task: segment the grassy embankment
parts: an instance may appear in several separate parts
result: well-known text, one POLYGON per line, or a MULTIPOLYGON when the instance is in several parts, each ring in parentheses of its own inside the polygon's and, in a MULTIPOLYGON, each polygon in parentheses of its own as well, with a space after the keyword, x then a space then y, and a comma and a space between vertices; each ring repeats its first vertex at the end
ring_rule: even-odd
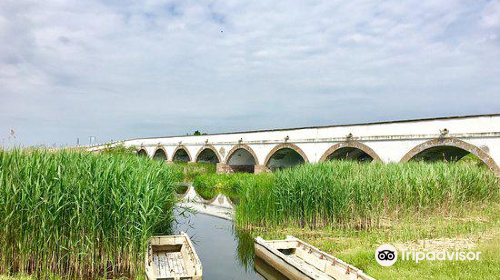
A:
POLYGON ((168 168, 162 163, 118 153, 97 155, 73 152, 24 151, 20 150, 0 151, 0 236, 0 275, 31 274, 42 276, 56 275, 82 278, 111 277, 129 277, 142 276, 145 247, 150 236, 156 233, 169 233, 173 217, 172 213, 174 184, 182 175, 174 169, 168 168))
POLYGON ((203 175, 194 184, 206 188, 212 184, 218 189, 225 188, 237 192, 241 200, 237 208, 236 223, 239 228, 247 228, 255 235, 262 235, 269 238, 282 238, 287 234, 295 235, 325 250, 364 270, 375 278, 384 279, 447 279, 451 278, 470 279, 494 279, 500 271, 500 247, 495 243, 500 237, 499 181, 486 169, 460 164, 432 163, 382 164, 361 164, 354 162, 333 162, 313 165, 306 165, 277 172, 272 175, 203 175), (482 251, 482 259, 478 261, 425 261, 418 264, 411 262, 399 262, 389 268, 378 265, 374 258, 375 249, 386 242, 400 248, 466 250, 482 251))

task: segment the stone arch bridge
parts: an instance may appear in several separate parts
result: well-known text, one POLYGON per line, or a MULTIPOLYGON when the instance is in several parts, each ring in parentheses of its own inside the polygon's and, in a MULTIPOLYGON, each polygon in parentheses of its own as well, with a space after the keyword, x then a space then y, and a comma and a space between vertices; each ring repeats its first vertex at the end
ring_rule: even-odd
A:
POLYGON ((137 147, 137 154, 171 162, 177 161, 186 162, 204 162, 217 164, 217 173, 243 172, 266 172, 306 162, 314 163, 334 159, 345 159, 362 161, 405 162, 411 160, 435 161, 440 160, 455 161, 470 153, 474 154, 490 168, 496 175, 500 177, 500 113, 489 115, 463 116, 353 124, 254 131, 193 136, 180 136, 132 139, 87 148, 91 151, 98 151, 106 146, 120 144, 137 147))

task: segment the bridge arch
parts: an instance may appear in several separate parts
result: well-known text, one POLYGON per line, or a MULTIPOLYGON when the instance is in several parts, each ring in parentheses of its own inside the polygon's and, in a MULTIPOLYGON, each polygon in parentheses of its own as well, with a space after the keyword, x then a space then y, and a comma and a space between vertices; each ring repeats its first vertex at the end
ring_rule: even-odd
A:
POLYGON ((213 163, 213 164, 221 162, 221 158, 215 147, 211 145, 206 145, 199 149, 197 153, 195 160, 198 162, 213 163))
POLYGON ((148 157, 148 154, 145 148, 141 148, 137 151, 137 155, 140 156, 148 157))
POLYGON ((242 172, 255 173, 255 165, 259 164, 257 155, 256 154, 251 147, 245 144, 238 144, 233 147, 228 153, 227 155, 225 164, 231 168, 233 172, 242 172))
POLYGON ((283 143, 275 146, 268 154, 265 160, 265 166, 273 171, 285 167, 289 167, 304 163, 308 163, 309 162, 308 158, 304 152, 297 145, 289 143, 283 143))
POLYGON ((482 149, 478 147, 457 138, 435 138, 418 145, 405 154, 399 162, 403 163, 419 157, 425 160, 435 161, 442 157, 443 158, 448 161, 455 161, 470 153, 476 156, 490 168, 496 175, 500 175, 500 168, 491 156, 482 149))
POLYGON ((372 149, 368 146, 358 141, 347 141, 338 143, 330 147, 322 156, 318 162, 323 162, 329 160, 333 158, 338 159, 348 159, 362 161, 381 161, 381 160, 377 153, 372 149))
POLYGON ((163 160, 166 161, 168 159, 166 150, 162 147, 161 146, 157 147, 153 154, 153 159, 159 160, 163 160))
POLYGON ((172 160, 174 162, 190 162, 192 157, 191 156, 188 149, 183 145, 179 145, 174 151, 173 153, 172 160))

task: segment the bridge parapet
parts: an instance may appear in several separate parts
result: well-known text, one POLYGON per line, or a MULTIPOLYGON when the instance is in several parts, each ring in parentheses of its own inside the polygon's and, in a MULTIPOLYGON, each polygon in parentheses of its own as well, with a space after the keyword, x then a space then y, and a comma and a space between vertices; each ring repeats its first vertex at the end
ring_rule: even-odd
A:
MULTIPOLYGON (((498 164, 500 160, 500 114, 488 115, 452 117, 375 123, 268 130, 193 136, 181 136, 133 139, 118 142, 128 146, 142 147, 151 158, 160 145, 170 161, 181 148, 186 151, 191 162, 198 162, 200 153, 208 147, 213 150, 217 158, 219 172, 233 172, 240 168, 247 168, 252 164, 254 172, 264 172, 274 168, 274 164, 291 165, 293 161, 314 163, 334 158, 340 158, 360 160, 378 160, 384 162, 396 162, 407 161, 423 151, 437 146, 457 148, 476 155, 488 165, 496 174, 500 175, 498 164)), ((105 146, 89 147, 89 150, 99 150, 105 146)))

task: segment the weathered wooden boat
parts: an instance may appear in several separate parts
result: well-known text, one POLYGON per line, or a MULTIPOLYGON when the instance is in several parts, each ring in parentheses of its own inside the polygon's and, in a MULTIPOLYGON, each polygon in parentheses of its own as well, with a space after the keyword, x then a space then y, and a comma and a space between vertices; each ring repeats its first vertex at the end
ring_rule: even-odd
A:
POLYGON ((289 280, 289 278, 288 278, 281 273, 259 257, 255 257, 254 260, 254 265, 255 271, 265 279, 268 280, 289 280))
POLYGON ((202 266, 197 254, 189 237, 186 233, 182 232, 180 235, 158 236, 153 236, 150 240, 147 250, 145 267, 146 277, 149 280, 202 280, 202 266))
POLYGON ((330 255, 303 241, 292 236, 288 236, 283 240, 265 240, 260 237, 256 238, 254 243, 256 256, 263 260, 280 272, 289 279, 312 280, 310 279, 321 280, 330 280, 334 279, 339 280, 374 280, 374 279, 355 267, 350 265, 335 257, 330 255))

